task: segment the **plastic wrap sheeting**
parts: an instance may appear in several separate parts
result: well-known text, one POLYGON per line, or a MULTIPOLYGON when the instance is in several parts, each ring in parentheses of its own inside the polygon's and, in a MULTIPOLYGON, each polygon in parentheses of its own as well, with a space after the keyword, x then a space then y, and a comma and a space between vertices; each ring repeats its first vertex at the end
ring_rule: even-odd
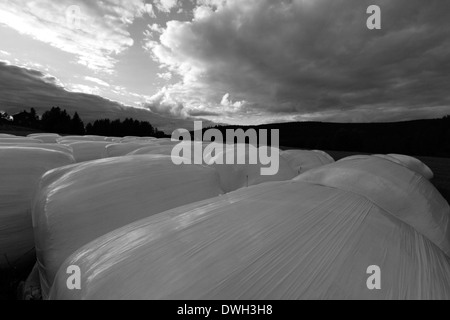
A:
POLYGON ((66 144, 64 143, 79 142, 101 142, 105 141, 106 137, 100 136, 65 136, 57 140, 60 143, 66 144))
POLYGON ((162 146, 174 146, 180 143, 180 141, 173 141, 170 139, 159 139, 155 141, 157 142, 157 143, 162 146))
POLYGON ((111 158, 112 157, 117 157, 124 156, 132 152, 147 146, 150 144, 141 142, 142 143, 121 143, 108 145, 106 148, 106 156, 111 158))
POLYGON ((57 143, 58 139, 59 139, 62 137, 56 134, 34 134, 27 137, 40 140, 44 143, 57 143))
POLYGON ((26 147, 0 147, 0 265, 0 269, 9 268, 20 268, 26 265, 32 257, 34 245, 31 212, 31 201, 38 184, 39 180, 45 172, 54 168, 69 165, 74 163, 73 157, 65 153, 46 149, 26 147))
POLYGON ((330 156, 323 152, 316 151, 296 150, 289 150, 281 152, 281 156, 286 159, 291 167, 299 174, 303 173, 307 171, 327 164, 333 163, 334 161, 330 156))
POLYGON ((172 163, 171 157, 163 156, 136 156, 106 159, 63 168, 47 173, 42 180, 40 188, 34 207, 33 216, 36 238, 36 247, 42 281, 42 287, 45 296, 61 263, 77 249, 100 236, 137 220, 189 203, 214 197, 222 193, 217 173, 211 168, 195 165, 177 166, 172 163))
POLYGON ((137 222, 103 236, 80 249, 65 261, 58 273, 50 295, 51 299, 196 299, 217 300, 338 299, 450 299, 450 261, 440 249, 412 227, 397 219, 364 197, 352 192, 299 181, 262 184, 220 197, 175 209, 137 222), (68 291, 66 270, 72 264, 81 268, 81 290, 68 291), (381 290, 369 290, 367 268, 375 264, 381 268, 381 290))
POLYGON ((418 159, 409 156, 403 155, 399 155, 395 154, 385 155, 378 154, 376 155, 357 155, 344 158, 338 161, 339 162, 353 160, 363 159, 367 159, 372 157, 376 157, 391 161, 400 165, 412 171, 425 177, 426 179, 430 180, 435 176, 431 169, 418 159))
POLYGON ((449 205, 436 188, 423 176, 403 166, 376 156, 342 161, 309 171, 295 179, 298 180, 350 191, 362 195, 388 212, 394 217, 410 225, 429 239, 444 251, 450 258, 450 209, 449 205))
POLYGON ((33 268, 23 285, 20 294, 20 300, 27 300, 25 301, 34 300, 41 300, 42 298, 40 287, 40 280, 39 271, 37 263, 36 263, 33 268))
POLYGON ((63 152, 71 156, 73 156, 73 149, 69 146, 57 144, 53 143, 54 144, 41 143, 37 145, 36 144, 32 144, 24 143, 26 144, 13 145, 6 143, 7 144, 0 143, 0 147, 10 147, 14 148, 18 146, 20 146, 20 148, 34 148, 45 149, 63 152))
POLYGON ((9 138, 0 138, 0 143, 3 144, 11 144, 15 145, 24 144, 32 144, 30 143, 39 144, 43 142, 43 141, 37 139, 31 138, 26 138, 20 137, 14 138, 16 137, 13 137, 9 138))
POLYGON ((59 143, 69 146, 73 149, 73 154, 77 163, 91 161, 106 158, 106 147, 111 144, 111 142, 89 141, 84 142, 75 142, 69 143, 71 142, 59 143))
POLYGON ((421 161, 416 158, 404 155, 395 154, 391 154, 387 156, 389 156, 394 158, 398 160, 407 167, 412 170, 422 175, 427 179, 429 180, 433 179, 434 175, 433 171, 426 165, 421 161))
POLYGON ((207 165, 207 161, 205 161, 204 154, 204 150, 207 145, 206 143, 189 141, 184 142, 182 141, 177 141, 175 142, 170 142, 170 144, 166 144, 160 145, 160 142, 158 142, 153 145, 144 146, 141 148, 129 153, 129 155, 172 155, 172 154, 176 157, 181 157, 190 160, 190 163, 194 164, 196 160, 194 159, 200 159, 203 164, 207 165), (186 150, 190 150, 190 154, 184 154, 186 150))
MULTIPOLYGON (((276 157, 276 160, 279 161, 279 171, 274 175, 261 175, 261 168, 266 168, 271 165, 262 165, 261 161, 258 159, 257 164, 250 164, 250 160, 249 156, 250 152, 258 154, 259 153, 259 149, 251 145, 244 145, 245 149, 245 155, 238 154, 239 145, 226 145, 223 152, 219 152, 215 157, 211 157, 209 164, 218 171, 220 178, 222 187, 225 192, 230 192, 242 188, 273 181, 282 181, 289 180, 297 176, 297 174, 283 157, 276 157), (234 156, 234 164, 227 164, 227 158, 230 153, 234 156), (223 160, 223 164, 217 164, 219 160, 223 160), (238 164, 239 161, 245 164, 238 164)), ((275 148, 271 151, 274 152, 275 148)))
POLYGON ((120 139, 120 142, 125 143, 152 143, 157 141, 157 139, 153 137, 127 137, 120 139))
POLYGON ((164 155, 169 156, 172 154, 173 146, 169 145, 152 145, 148 146, 143 146, 140 148, 129 153, 129 155, 164 155))
POLYGON ((40 136, 52 136, 60 138, 62 137, 58 134, 54 133, 33 133, 35 134, 30 134, 26 137, 33 138, 40 136))
POLYGON ((312 150, 312 151, 320 154, 326 158, 331 163, 335 162, 335 159, 328 154, 327 152, 320 150, 312 150))

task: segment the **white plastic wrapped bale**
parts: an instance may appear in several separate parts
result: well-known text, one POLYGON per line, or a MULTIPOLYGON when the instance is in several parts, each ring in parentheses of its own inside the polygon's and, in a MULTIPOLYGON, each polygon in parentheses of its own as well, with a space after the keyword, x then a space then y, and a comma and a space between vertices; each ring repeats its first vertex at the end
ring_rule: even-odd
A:
POLYGON ((367 159, 372 157, 376 157, 391 161, 405 167, 414 172, 421 175, 429 180, 433 179, 434 175, 433 171, 429 167, 419 160, 410 156, 394 154, 386 155, 376 154, 378 155, 357 155, 344 158, 339 161, 340 162, 344 161, 357 160, 367 159))
POLYGON ((74 160, 72 156, 62 152, 46 149, 26 147, 0 147, 0 260, 0 269, 11 268, 20 268, 30 262, 34 253, 34 244, 31 214, 31 201, 39 181, 43 174, 49 170, 59 167, 73 164, 74 160))
POLYGON ((13 138, 17 137, 17 136, 9 134, 0 134, 0 138, 13 138))
POLYGON ((120 138, 120 141, 124 143, 126 143, 134 140, 140 138, 136 136, 125 136, 127 137, 120 138))
POLYGON ((19 292, 20 296, 20 300, 24 300, 28 301, 33 300, 42 300, 42 297, 40 287, 40 280, 39 271, 37 263, 36 263, 28 277, 21 287, 18 288, 22 289, 19 292))
POLYGON ((56 134, 34 134, 27 137, 40 140, 44 143, 56 143, 59 141, 56 141, 62 137, 56 134))
POLYGON ((59 139, 58 140, 59 143, 63 143, 63 144, 67 143, 76 142, 84 142, 82 141, 89 142, 104 142, 106 137, 100 136, 66 136, 59 139))
POLYGON ((108 142, 100 142, 86 141, 84 142, 80 142, 64 143, 65 145, 70 146, 73 150, 73 154, 77 163, 91 161, 106 158, 106 147, 112 143, 108 142))
MULTIPOLYGON (((223 145, 222 152, 218 151, 215 157, 212 156, 208 164, 215 168, 218 172, 220 177, 222 187, 225 192, 229 192, 246 187, 272 181, 283 181, 293 179, 297 174, 283 157, 279 156, 281 152, 279 149, 265 147, 257 148, 251 145, 241 145, 223 145), (262 175, 262 171, 278 163, 278 170, 273 174, 262 175), (262 162, 260 157, 261 153, 272 157, 273 163, 266 164, 262 162)), ((208 153, 206 147, 204 153, 208 153)), ((212 144, 212 146, 217 146, 217 144, 212 144)))
POLYGON ((134 156, 107 159, 58 169, 47 173, 42 180, 33 213, 36 238, 36 247, 40 270, 43 291, 45 296, 52 283, 57 270, 67 257, 82 246, 102 235, 140 219, 180 206, 193 202, 214 197, 222 194, 218 176, 214 169, 199 165, 175 166, 169 156, 134 156))
POLYGON ((323 152, 316 151, 296 150, 281 151, 281 156, 286 159, 291 167, 299 174, 303 173, 309 170, 325 165, 335 162, 330 156, 323 152))
POLYGON ((61 152, 65 153, 70 156, 73 156, 73 149, 69 146, 57 144, 53 144, 41 143, 37 145, 35 144, 23 144, 13 145, 6 143, 7 144, 1 143, 0 142, 0 147, 10 147, 15 148, 13 147, 19 146, 22 148, 35 148, 52 150, 61 152))
POLYGON ((172 154, 173 146, 167 145, 162 146, 160 145, 152 145, 148 146, 140 146, 142 147, 129 153, 129 155, 164 155, 169 156, 172 154))
MULTIPOLYGON (((58 273, 50 295, 50 299, 164 299, 199 300, 359 299, 450 299, 450 261, 440 249, 414 228, 397 219, 364 197, 352 192, 299 181, 290 181, 265 184, 241 190, 216 198, 178 208, 150 217, 114 231, 84 246, 65 261, 58 273), (75 265, 81 269, 81 290, 68 290, 67 285, 67 267, 75 265), (367 269, 374 264, 381 268, 381 290, 369 290, 367 269)), ((412 214, 422 214, 418 210, 412 214)))
POLYGON ((120 142, 125 143, 149 143, 157 141, 157 139, 153 137, 126 137, 120 140, 122 141, 120 142))
POLYGON ((331 163, 335 162, 335 159, 326 152, 321 150, 314 150, 312 151, 318 153, 322 155, 331 163))
POLYGON ((120 143, 116 144, 112 144, 107 146, 105 151, 106 153, 106 157, 118 157, 127 155, 132 152, 142 148, 149 145, 146 143, 120 143))
POLYGON ((421 161, 416 158, 409 156, 406 155, 392 154, 387 155, 398 160, 404 165, 410 169, 422 175, 427 179, 429 180, 433 179, 434 175, 433 171, 426 165, 421 161))
POLYGON ((121 143, 122 138, 110 137, 105 139, 107 140, 105 141, 110 141, 110 142, 115 144, 117 143, 121 143))
POLYGON ((433 185, 422 175, 394 162, 377 156, 370 156, 360 159, 349 159, 309 171, 294 180, 313 183, 349 191, 364 196, 396 218, 411 226, 424 235, 450 257, 450 208, 447 202, 433 185))
POLYGON ((170 145, 160 145, 155 142, 150 145, 140 148, 128 154, 131 155, 170 155, 176 157, 189 159, 191 161, 186 164, 207 164, 203 156, 204 156, 205 144, 201 142, 195 142, 189 141, 183 142, 177 141, 176 144, 170 145))
POLYGON ((92 139, 92 141, 106 141, 104 140, 108 137, 103 136, 93 135, 85 135, 84 137, 88 139, 92 139))
POLYGON ((32 134, 29 134, 27 137, 33 138, 44 135, 45 136, 49 136, 62 137, 58 134, 54 133, 36 133, 32 134))
POLYGON ((222 152, 227 148, 231 148, 235 145, 230 145, 221 143, 211 142, 204 142, 203 145, 203 149, 204 159, 205 163, 210 164, 211 164, 213 159, 220 153, 224 153, 222 152))
POLYGON ((15 145, 22 144, 32 144, 30 143, 39 144, 43 142, 43 141, 36 139, 32 138, 28 138, 18 137, 16 138, 0 138, 0 143, 5 144, 11 144, 15 145))
POLYGON ((164 146, 174 146, 178 144, 183 141, 173 141, 169 139, 158 139, 154 142, 157 142, 159 145, 164 146))

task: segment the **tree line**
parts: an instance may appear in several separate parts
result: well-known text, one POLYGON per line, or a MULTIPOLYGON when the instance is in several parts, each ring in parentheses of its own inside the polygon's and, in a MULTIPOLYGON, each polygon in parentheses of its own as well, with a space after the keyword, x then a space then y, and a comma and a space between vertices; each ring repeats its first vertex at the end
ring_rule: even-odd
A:
POLYGON ((270 124, 258 126, 241 127, 237 126, 213 126, 225 135, 227 129, 235 130, 240 128, 244 131, 253 127, 257 132, 261 129, 271 130, 278 129, 280 133, 280 146, 286 148, 313 149, 335 151, 343 151, 379 154, 397 153, 418 156, 450 157, 450 115, 440 119, 422 120, 388 123, 337 123, 303 122, 270 124))
POLYGON ((36 109, 32 108, 28 111, 23 111, 12 116, 4 112, 0 112, 0 124, 7 124, 34 129, 50 133, 55 133, 65 135, 94 135, 118 137, 132 136, 149 137, 165 137, 165 134, 154 127, 148 122, 140 121, 130 118, 123 120, 119 120, 100 119, 86 125, 76 111, 72 117, 67 111, 57 107, 53 107, 52 109, 45 112, 40 116, 36 113, 36 109))
MULTIPOLYGON (((276 129, 280 130, 280 146, 288 148, 313 149, 387 154, 396 153, 420 156, 429 156, 450 157, 450 115, 440 119, 387 123, 356 123, 352 124, 338 123, 303 122, 276 124, 271 124, 253 127, 225 126, 215 126, 225 135, 227 129, 241 129, 246 130, 252 128, 257 129, 276 129)), ((164 133, 160 132, 149 123, 132 119, 118 120, 112 121, 108 119, 98 120, 85 125, 77 113, 71 116, 64 110, 56 107, 44 113, 40 118, 33 109, 11 116, 0 112, 0 124, 7 123, 19 126, 37 129, 47 132, 61 134, 115 136, 119 137, 128 136, 142 136, 165 137, 164 133)), ((210 128, 204 128, 205 132, 210 128)))

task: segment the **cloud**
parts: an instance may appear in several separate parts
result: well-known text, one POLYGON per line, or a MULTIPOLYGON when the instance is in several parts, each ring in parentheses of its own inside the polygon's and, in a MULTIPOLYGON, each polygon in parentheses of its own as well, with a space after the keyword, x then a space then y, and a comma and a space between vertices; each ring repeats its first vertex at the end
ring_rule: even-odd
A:
POLYGON ((158 10, 165 13, 170 13, 172 9, 174 9, 178 7, 178 0, 154 0, 154 3, 158 10))
POLYGON ((303 119, 349 121, 381 121, 410 119, 417 117, 437 117, 450 112, 450 60, 447 55, 450 50, 450 1, 430 0, 425 4, 419 0, 375 0, 371 1, 351 0, 231 0, 225 1, 201 0, 195 10, 193 22, 169 21, 158 42, 150 38, 145 47, 160 65, 183 79, 179 82, 165 87, 150 100, 149 108, 157 112, 178 115, 189 115, 193 109, 221 115, 215 118, 235 122, 253 122, 303 119), (366 8, 374 4, 382 8, 382 30, 368 30, 366 8))
POLYGON ((149 29, 154 32, 161 33, 165 32, 164 31, 164 28, 163 28, 159 25, 155 23, 156 24, 149 25, 149 29))
POLYGON ((0 2, 0 23, 5 25, 23 34, 75 55, 77 62, 93 70, 112 73, 114 66, 117 61, 116 56, 123 52, 133 45, 133 40, 127 29, 137 17, 141 17, 146 14, 153 15, 153 6, 145 4, 144 0, 110 0, 100 1, 78 0, 60 0, 56 1, 34 0, 5 0, 0 2))
POLYGON ((125 106, 115 101, 109 100, 94 94, 88 94, 96 89, 94 88, 81 85, 76 85, 70 88, 79 92, 68 91, 57 78, 39 71, 23 67, 15 66, 0 61, 0 86, 1 90, 0 101, 0 110, 6 111, 10 114, 14 114, 23 110, 33 107, 40 113, 48 110, 53 106, 59 106, 71 113, 77 112, 86 123, 103 118, 116 119, 134 118, 144 121, 148 121, 153 125, 169 133, 176 129, 181 128, 191 129, 193 122, 188 117, 184 120, 175 119, 171 117, 164 117, 153 113, 146 109, 142 109, 125 106))
POLYGON ((231 107, 235 109, 239 109, 243 107, 245 105, 245 101, 240 101, 232 102, 230 99, 230 94, 228 93, 224 95, 221 101, 221 105, 224 107, 231 107))
POLYGON ((110 87, 110 85, 106 82, 100 79, 94 77, 86 76, 84 79, 91 82, 98 84, 105 87, 110 87))
POLYGON ((157 76, 162 79, 168 81, 172 79, 172 74, 170 72, 167 72, 163 73, 158 73, 157 76))
POLYGON ((80 84, 71 84, 69 88, 71 92, 83 93, 93 95, 99 95, 100 91, 99 87, 95 86, 91 86, 80 84))

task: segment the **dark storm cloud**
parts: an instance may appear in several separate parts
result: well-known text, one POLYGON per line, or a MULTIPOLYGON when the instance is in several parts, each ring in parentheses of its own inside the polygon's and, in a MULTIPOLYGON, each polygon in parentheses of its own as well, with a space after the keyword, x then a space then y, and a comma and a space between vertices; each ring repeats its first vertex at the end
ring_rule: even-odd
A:
POLYGON ((162 45, 153 47, 153 52, 160 62, 185 77, 183 83, 165 89, 166 103, 171 96, 174 103, 187 109, 210 102, 209 107, 213 113, 220 112, 221 106, 216 106, 223 95, 228 93, 236 100, 245 100, 243 107, 235 110, 236 117, 249 112, 264 113, 276 119, 282 115, 310 116, 334 120, 330 115, 335 115, 342 121, 398 120, 419 117, 432 117, 450 113, 450 1, 436 0, 427 1, 419 0, 307 0, 277 1, 261 0, 231 1, 227 5, 214 13, 200 16, 191 23, 170 24, 161 37, 162 45), (382 30, 369 30, 366 26, 368 15, 366 11, 369 5, 379 5, 382 11, 382 30), (193 100, 191 96, 202 97, 193 100))
POLYGON ((199 117, 216 116, 220 114, 215 112, 210 111, 196 110, 189 110, 188 115, 194 117, 199 117))

